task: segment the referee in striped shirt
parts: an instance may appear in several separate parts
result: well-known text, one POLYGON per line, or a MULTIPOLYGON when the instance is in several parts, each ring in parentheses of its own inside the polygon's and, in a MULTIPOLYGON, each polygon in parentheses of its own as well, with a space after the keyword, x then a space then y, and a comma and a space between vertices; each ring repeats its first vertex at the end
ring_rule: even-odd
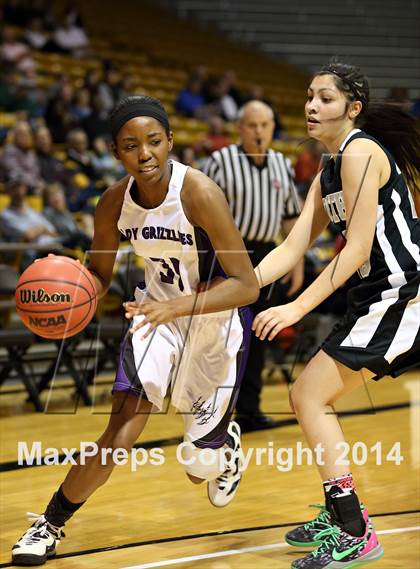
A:
MULTIPOLYGON (((242 236, 254 267, 275 247, 275 241, 280 235, 287 236, 300 213, 299 201, 293 178, 293 172, 290 160, 281 154, 270 149, 275 125, 273 111, 268 105, 260 101, 250 101, 240 109, 238 117, 238 127, 241 143, 233 144, 214 152, 205 163, 204 172, 218 184, 225 193, 233 216, 242 236)), ((260 398, 262 387, 261 375, 264 365, 265 344, 252 334, 250 351, 247 366, 240 390, 236 408, 238 421, 243 432, 259 430, 275 426, 275 421, 263 414, 260 408, 260 398)), ((254 315, 272 306, 285 302, 287 296, 292 296, 301 288, 304 276, 302 261, 292 272, 274 286, 262 290, 258 301, 252 306, 254 315)))

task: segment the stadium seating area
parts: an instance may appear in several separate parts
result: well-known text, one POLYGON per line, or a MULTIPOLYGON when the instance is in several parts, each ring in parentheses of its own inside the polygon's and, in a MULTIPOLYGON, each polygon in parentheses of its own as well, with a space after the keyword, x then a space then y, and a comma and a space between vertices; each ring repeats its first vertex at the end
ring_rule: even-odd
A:
MULTIPOLYGON (((104 61, 116 67, 125 76, 130 75, 134 92, 145 93, 160 98, 170 113, 173 113, 176 95, 186 82, 189 72, 196 66, 205 65, 211 73, 221 73, 232 68, 238 76, 238 86, 245 92, 256 84, 260 85, 273 102, 290 137, 295 140, 305 135, 302 112, 307 75, 287 65, 277 63, 252 49, 248 49, 229 40, 215 32, 199 29, 196 25, 179 20, 168 10, 156 8, 152 3, 123 1, 118 4, 118 18, 114 17, 116 8, 114 3, 93 1, 80 4, 80 9, 90 40, 89 57, 78 58, 63 54, 32 51, 36 71, 35 84, 40 89, 53 89, 64 73, 69 76, 71 83, 76 89, 82 86, 87 74, 95 72, 102 73, 104 61)), ((193 143, 200 133, 207 131, 207 124, 193 119, 171 116, 178 146, 193 143)), ((0 123, 3 128, 9 128, 17 119, 16 114, 0 113, 0 123)), ((279 147, 290 153, 295 152, 295 145, 279 143, 279 147)))
POLYGON ((335 54, 361 67, 370 78, 376 96, 386 97, 391 89, 397 87, 407 89, 410 98, 414 99, 420 97, 420 50, 419 37, 420 3, 410 0, 388 0, 384 3, 377 0, 349 0, 345 2, 326 1, 315 3, 308 0, 297 0, 292 3, 287 0, 263 0, 257 3, 251 0, 233 0, 209 3, 204 0, 161 0, 162 4, 176 9, 178 15, 196 19, 203 24, 219 28, 221 32, 235 40, 251 45, 274 57, 311 71, 317 69, 335 54))

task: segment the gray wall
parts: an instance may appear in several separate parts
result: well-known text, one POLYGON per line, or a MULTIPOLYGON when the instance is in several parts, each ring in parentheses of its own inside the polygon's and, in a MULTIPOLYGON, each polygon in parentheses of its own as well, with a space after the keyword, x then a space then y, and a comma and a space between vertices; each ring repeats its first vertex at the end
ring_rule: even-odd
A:
POLYGON ((420 0, 321 0, 317 2, 307 0, 160 0, 165 6, 176 10, 179 16, 196 19, 203 23, 216 27, 233 39, 257 46, 271 56, 285 60, 310 72, 317 69, 334 55, 361 67, 371 80, 373 95, 384 97, 392 86, 408 87, 411 98, 420 97, 420 0))

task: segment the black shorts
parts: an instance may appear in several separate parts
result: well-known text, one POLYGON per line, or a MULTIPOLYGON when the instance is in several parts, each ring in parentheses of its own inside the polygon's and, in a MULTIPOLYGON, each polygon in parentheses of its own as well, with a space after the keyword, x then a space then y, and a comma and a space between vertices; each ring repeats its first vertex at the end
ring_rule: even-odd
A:
POLYGON ((321 349, 334 359, 351 369, 357 371, 366 368, 375 374, 374 380, 378 380, 385 376, 397 377, 407 371, 413 369, 420 369, 420 332, 417 336, 411 348, 397 356, 390 362, 385 357, 386 352, 385 347, 388 345, 385 334, 375 342, 370 342, 366 347, 350 346, 342 346, 344 340, 349 337, 351 328, 345 320, 337 324, 322 344, 321 349))

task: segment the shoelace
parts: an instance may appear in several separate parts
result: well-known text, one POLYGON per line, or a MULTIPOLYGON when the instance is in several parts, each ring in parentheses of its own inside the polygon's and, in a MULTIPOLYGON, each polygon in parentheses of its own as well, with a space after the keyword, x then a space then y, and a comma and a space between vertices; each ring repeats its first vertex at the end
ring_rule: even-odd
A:
POLYGON ((29 529, 23 537, 24 543, 28 545, 31 545, 38 542, 43 538, 50 532, 55 538, 59 539, 66 536, 60 527, 54 526, 48 522, 43 514, 38 514, 31 512, 27 512, 27 517, 28 521, 32 522, 33 526, 29 529))
POLYGON ((311 554, 314 558, 319 556, 326 551, 332 546, 339 546, 340 542, 339 537, 341 533, 341 529, 336 526, 331 526, 321 531, 314 536, 314 539, 319 540, 323 540, 322 544, 311 554))
POLYGON ((308 530, 312 529, 312 526, 316 524, 323 525, 327 527, 331 527, 331 521, 330 514, 324 505, 320 504, 312 504, 308 507, 320 509, 320 512, 316 518, 308 523, 304 524, 304 530, 308 530))
POLYGON ((231 469, 229 465, 226 470, 218 477, 216 479, 218 486, 222 486, 221 485, 225 486, 227 482, 229 473, 233 470, 231 469))

